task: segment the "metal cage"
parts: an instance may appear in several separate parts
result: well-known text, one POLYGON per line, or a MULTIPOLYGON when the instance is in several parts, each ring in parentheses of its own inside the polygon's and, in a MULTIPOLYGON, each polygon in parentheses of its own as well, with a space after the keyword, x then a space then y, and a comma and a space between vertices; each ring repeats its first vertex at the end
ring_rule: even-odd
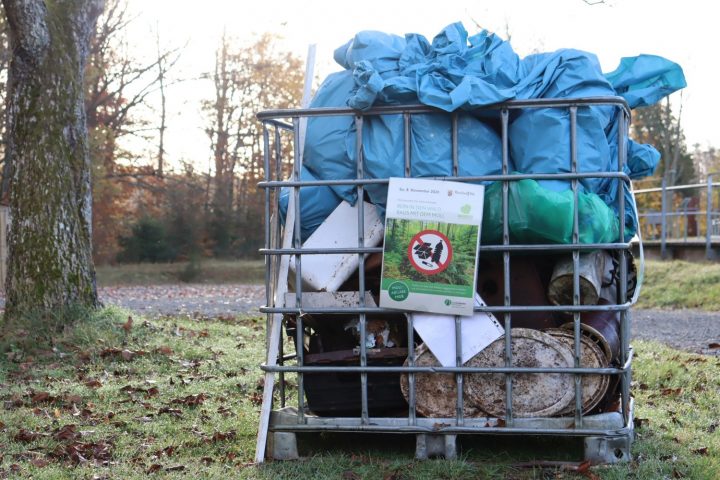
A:
MULTIPOLYGON (((619 221, 620 241, 612 243, 581 244, 578 207, 579 180, 590 178, 609 178, 616 182, 619 193, 632 186, 624 170, 630 110, 624 100, 618 97, 575 99, 544 99, 509 102, 477 109, 496 112, 502 144, 502 175, 458 177, 458 115, 419 105, 378 107, 362 112, 344 108, 330 108, 264 111, 257 115, 263 125, 265 180, 258 185, 265 190, 265 246, 261 251, 266 260, 266 305, 260 310, 267 315, 269 359, 260 367, 267 374, 280 376, 277 389, 271 381, 265 384, 264 409, 270 411, 274 393, 278 408, 272 411, 267 424, 260 423, 261 435, 267 433, 269 445, 266 454, 273 458, 292 458, 297 456, 295 433, 313 431, 410 433, 417 435, 417 458, 439 454, 452 459, 456 454, 455 440, 458 434, 574 436, 584 438, 585 458, 597 464, 629 461, 633 430, 633 401, 630 391, 633 350, 630 345, 630 310, 639 290, 630 299, 628 287, 630 243, 622 241, 625 237, 625 222, 619 221), (511 335, 505 335, 504 367, 475 368, 461 365, 461 317, 455 319, 457 362, 455 367, 416 366, 412 311, 407 313, 407 365, 370 365, 368 351, 364 341, 360 342, 357 365, 306 365, 302 347, 308 341, 305 321, 307 315, 336 315, 358 318, 360 339, 365 338, 368 315, 383 315, 398 312, 366 305, 365 256, 382 251, 382 247, 369 247, 364 244, 364 204, 358 201, 358 247, 337 249, 303 248, 300 233, 301 220, 300 188, 313 185, 346 185, 356 189, 358 199, 363 199, 367 184, 388 184, 388 179, 367 178, 363 158, 363 122, 367 117, 381 115, 403 115, 405 176, 411 173, 410 126, 414 116, 422 114, 446 115, 451 118, 453 175, 438 180, 502 182, 502 245, 480 245, 480 258, 490 254, 502 257, 504 305, 476 307, 475 311, 492 312, 510 333, 514 314, 531 311, 570 312, 573 318, 574 366, 570 368, 534 368, 512 367, 511 335), (508 223, 509 184, 523 179, 571 181, 574 201, 572 244, 520 244, 511 242, 508 223), (539 108, 565 109, 569 116, 570 161, 569 173, 537 174, 511 174, 508 169, 509 157, 508 130, 510 117, 513 111, 539 108), (302 181, 301 125, 308 117, 353 116, 356 132, 357 159, 355 179, 302 181), (513 300, 523 292, 511 292, 511 255, 530 253, 573 255, 572 305, 518 305, 513 300), (302 260, 305 255, 326 255, 340 253, 358 255, 357 303, 341 308, 308 307, 302 287, 302 260), (558 417, 518 418, 513 411, 513 377, 521 374, 542 375, 556 373, 574 375, 575 414, 558 417), (580 172, 577 143, 577 113, 592 106, 613 107, 617 113, 618 139, 617 170, 609 172, 580 172), (354 416, 316 416, 308 408, 303 395, 305 375, 332 373, 360 375, 359 414, 354 416), (618 365, 605 368, 589 368, 581 363, 581 312, 618 312, 620 319, 620 352, 618 365), (619 260, 617 302, 607 305, 581 305, 578 266, 580 253, 599 249, 612 251, 619 260), (421 374, 454 374, 457 383, 456 414, 450 418, 423 418, 416 413, 415 376, 421 374), (468 374, 504 374, 506 413, 503 418, 487 417, 469 418, 464 415, 465 397, 463 383, 468 374), (407 411, 400 416, 372 416, 372 402, 368 398, 368 376, 385 373, 407 374, 409 388, 407 411), (583 415, 583 376, 593 374, 619 378, 618 406, 615 410, 591 415, 583 415), (283 248, 281 242, 282 223, 278 214, 279 188, 289 188, 294 210, 294 233, 291 247, 283 248), (294 258, 296 291, 288 296, 293 301, 285 304, 284 298, 276 298, 278 269, 282 256, 294 258), (284 376, 289 373, 297 374, 297 404, 289 408, 284 376), (277 324, 282 315, 282 327, 294 326, 295 354, 289 354, 277 324)), ((626 198, 618 193, 616 209, 620 219, 625 219, 626 198)), ((259 450, 257 460, 262 461, 265 452, 259 450)))

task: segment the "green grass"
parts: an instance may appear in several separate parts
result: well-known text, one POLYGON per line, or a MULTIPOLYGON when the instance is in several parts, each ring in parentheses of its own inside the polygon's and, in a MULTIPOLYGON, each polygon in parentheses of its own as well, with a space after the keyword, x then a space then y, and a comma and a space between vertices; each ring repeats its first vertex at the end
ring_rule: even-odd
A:
POLYGON ((184 282, 215 284, 242 283, 251 284, 261 284, 264 280, 264 264, 262 259, 244 260, 230 260, 204 259, 197 263, 184 262, 102 265, 97 267, 97 277, 99 286, 136 285, 151 285, 172 284, 184 282))
MULTIPOLYGON (((437 479, 494 478, 581 478, 566 472, 522 470, 511 464, 534 457, 540 450, 563 453, 566 459, 580 453, 574 443, 510 437, 461 440, 462 453, 459 460, 413 461, 413 437, 387 435, 358 437, 339 434, 299 438, 305 459, 293 462, 272 462, 260 467, 252 465, 261 391, 259 365, 264 349, 264 318, 215 319, 163 318, 146 321, 136 316, 129 332, 122 328, 128 312, 108 308, 55 336, 50 344, 40 343, 28 350, 30 331, 2 339, 5 349, 0 357, 0 478, 70 479, 217 478, 437 479)), ((656 343, 637 342, 633 389, 640 423, 631 463, 610 467, 593 467, 592 472, 602 479, 720 478, 720 419, 716 411, 720 401, 720 359, 673 351, 656 343)))
POLYGON ((688 262, 675 260, 666 262, 658 261, 646 261, 645 279, 637 306, 641 308, 657 308, 670 309, 693 308, 714 311, 720 310, 720 263, 704 263, 688 262))

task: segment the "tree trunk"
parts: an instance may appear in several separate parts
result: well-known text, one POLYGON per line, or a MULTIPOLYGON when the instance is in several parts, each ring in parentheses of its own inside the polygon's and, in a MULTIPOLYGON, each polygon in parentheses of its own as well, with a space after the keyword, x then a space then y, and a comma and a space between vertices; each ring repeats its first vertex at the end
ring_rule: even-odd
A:
POLYGON ((91 196, 90 169, 84 101, 83 72, 95 23, 103 7, 103 0, 2 0, 9 23, 13 56, 9 73, 7 147, 12 166, 11 212, 12 220, 9 236, 9 260, 6 287, 6 321, 30 312, 45 313, 60 312, 72 306, 94 307, 98 305, 91 251, 91 196))

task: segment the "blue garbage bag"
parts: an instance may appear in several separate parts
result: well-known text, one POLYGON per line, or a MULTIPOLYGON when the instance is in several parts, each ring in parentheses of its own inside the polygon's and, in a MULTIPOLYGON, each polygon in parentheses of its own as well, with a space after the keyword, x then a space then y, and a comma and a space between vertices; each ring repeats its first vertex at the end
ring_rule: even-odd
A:
MULTIPOLYGON (((300 188, 300 199, 299 203, 300 209, 301 235, 301 241, 304 242, 335 209, 342 201, 329 186, 305 186, 300 188)), ((281 189, 279 199, 279 211, 281 221, 284 225, 290 196, 293 195, 294 188, 285 187, 281 189)), ((318 180, 307 168, 301 169, 300 179, 303 181, 314 181, 318 180)))
MULTIPOLYGON (((410 125, 410 166, 409 177, 453 176, 451 132, 452 128, 450 116, 437 114, 413 115, 410 125)), ((405 177, 404 128, 402 115, 366 116, 363 126, 363 147, 366 178, 376 178, 405 177)), ((502 173, 502 146, 498 134, 481 120, 469 114, 458 114, 458 175, 465 176, 495 175, 502 173)), ((367 185, 365 189, 371 202, 382 206, 386 205, 387 185, 367 185)), ((353 162, 356 158, 356 131, 353 125, 347 138, 347 155, 353 162)))
MULTIPOLYGON (((354 123, 354 116, 319 116, 308 118, 303 158, 303 166, 308 169, 319 178, 325 180, 352 179, 356 177, 356 164, 346 153, 346 139, 354 123)), ((328 76, 319 88, 310 104, 310 108, 325 107, 347 107, 347 101, 355 87, 355 82, 351 71, 345 70, 328 76)), ((354 204, 355 194, 355 187, 345 185, 332 187, 336 194, 354 204)))

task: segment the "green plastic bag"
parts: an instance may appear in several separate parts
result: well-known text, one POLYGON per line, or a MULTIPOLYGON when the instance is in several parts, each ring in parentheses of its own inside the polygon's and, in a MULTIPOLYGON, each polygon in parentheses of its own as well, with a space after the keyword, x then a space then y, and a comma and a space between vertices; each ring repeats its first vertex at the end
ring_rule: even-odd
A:
MULTIPOLYGON (((542 243, 561 244, 572 244, 573 220, 573 190, 558 192, 543 188, 534 180, 526 179, 509 182, 508 201, 508 224, 511 244, 538 244, 542 243)), ((579 243, 606 243, 619 241, 619 224, 615 212, 609 207, 595 193, 578 192, 579 218, 579 243)), ((486 245, 502 244, 502 182, 496 182, 486 187, 481 242, 486 245)))

